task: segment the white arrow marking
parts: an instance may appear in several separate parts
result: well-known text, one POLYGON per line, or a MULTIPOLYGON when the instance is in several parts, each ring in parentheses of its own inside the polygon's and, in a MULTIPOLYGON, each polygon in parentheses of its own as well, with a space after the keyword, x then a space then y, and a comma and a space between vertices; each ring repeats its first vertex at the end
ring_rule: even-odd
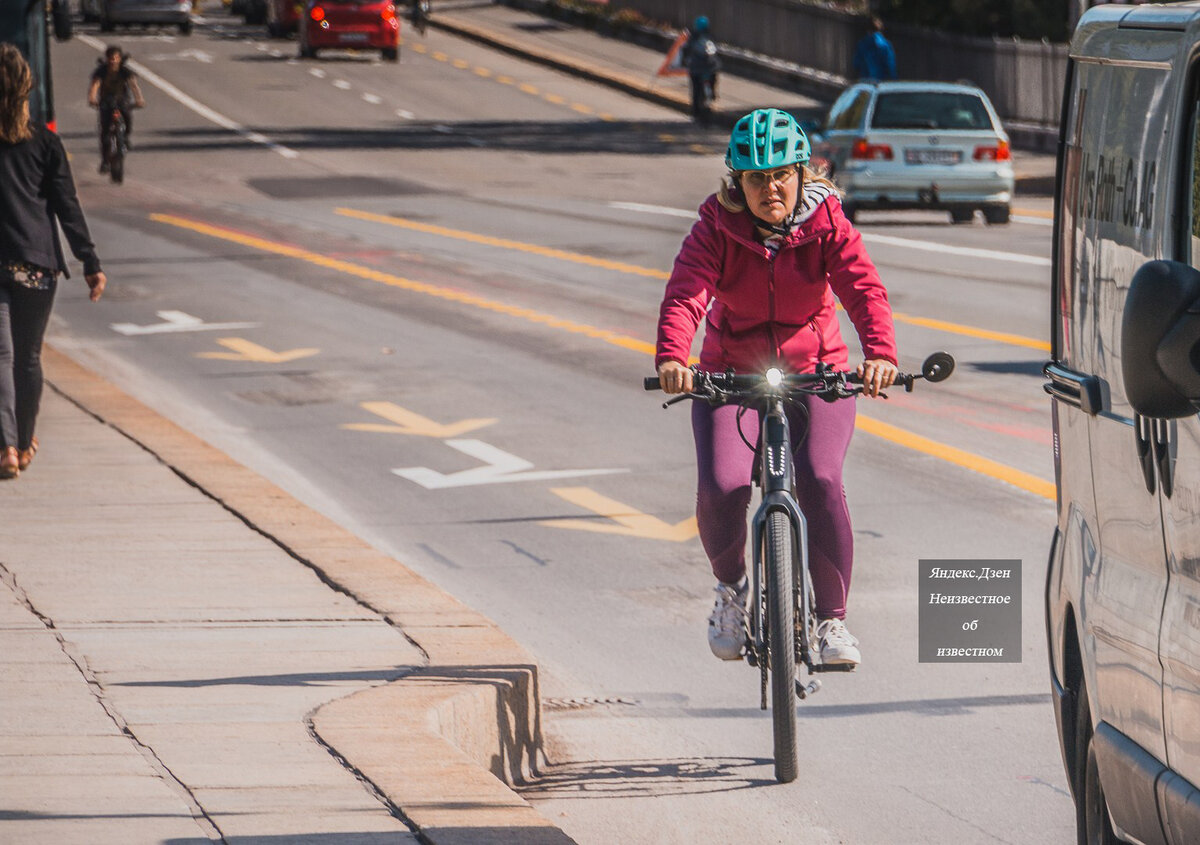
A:
POLYGON ((534 465, 530 462, 481 441, 472 439, 452 439, 444 442, 450 447, 485 462, 486 466, 470 469, 447 475, 426 467, 411 467, 391 470, 397 475, 419 484, 427 489, 438 489, 489 484, 555 479, 626 472, 626 469, 563 470, 549 471, 530 471, 534 465))
POLYGON ((146 326, 129 323, 115 323, 110 325, 113 330, 127 336, 182 332, 190 332, 220 330, 236 330, 254 328, 260 324, 251 322, 227 323, 206 323, 199 318, 180 311, 167 310, 155 312, 157 316, 165 322, 146 326))

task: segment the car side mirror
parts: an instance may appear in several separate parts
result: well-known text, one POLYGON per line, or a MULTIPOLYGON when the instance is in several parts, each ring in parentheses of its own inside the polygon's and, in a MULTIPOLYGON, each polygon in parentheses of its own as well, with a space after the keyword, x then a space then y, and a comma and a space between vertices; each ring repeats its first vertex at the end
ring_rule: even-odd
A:
POLYGON ((1122 321, 1121 362, 1125 392, 1134 410, 1145 417, 1170 419, 1195 415, 1200 404, 1200 270, 1179 262, 1156 260, 1145 264, 1133 275, 1125 302, 1122 321))

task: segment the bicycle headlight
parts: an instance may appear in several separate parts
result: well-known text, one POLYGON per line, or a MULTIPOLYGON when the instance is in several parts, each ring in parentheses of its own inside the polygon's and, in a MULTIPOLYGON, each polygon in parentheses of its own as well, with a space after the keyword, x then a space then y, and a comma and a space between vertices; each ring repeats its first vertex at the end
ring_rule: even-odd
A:
POLYGON ((781 370, 777 368, 771 368, 766 371, 765 376, 767 384, 773 388, 779 386, 783 380, 783 374, 781 370))

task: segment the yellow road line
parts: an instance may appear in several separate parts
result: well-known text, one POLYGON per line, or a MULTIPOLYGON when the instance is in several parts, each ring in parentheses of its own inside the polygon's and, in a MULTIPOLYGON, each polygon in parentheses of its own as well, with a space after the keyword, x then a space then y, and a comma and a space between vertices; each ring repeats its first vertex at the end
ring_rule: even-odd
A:
POLYGON ((475 74, 483 78, 488 78, 492 76, 492 71, 483 67, 477 66, 472 70, 475 74))
POLYGON ((1049 352, 1050 348, 1049 342, 1013 334, 999 332, 962 325, 930 318, 914 317, 893 311, 893 320, 899 322, 931 329, 983 339, 1049 352))
MULTIPOLYGON (((546 247, 427 224, 387 215, 382 215, 346 208, 339 208, 335 211, 340 215, 484 245, 493 246, 651 278, 666 280, 669 276, 668 272, 546 247)), ((915 317, 894 312, 895 321, 946 332, 1049 352, 1048 342, 1013 334, 999 332, 928 318, 915 317)))
POLYGON ((856 420, 856 427, 860 430, 921 453, 929 455, 967 469, 1010 484, 1026 491, 1050 500, 1056 499, 1054 483, 1022 471, 991 460, 924 437, 860 414, 856 420))
POLYGON ((518 306, 512 305, 450 288, 419 282, 343 260, 333 258, 302 248, 260 238, 233 230, 214 226, 169 214, 151 214, 150 220, 274 254, 304 261, 319 266, 397 288, 438 298, 525 320, 605 342, 615 346, 650 355, 656 353, 654 344, 614 332, 518 306))
POLYGON ((1030 209, 1021 209, 1013 208, 1011 212, 1012 214, 1017 215, 1035 217, 1046 219, 1053 219, 1053 211, 1030 209))
MULTIPOLYGON (((512 305, 450 288, 419 282, 290 245, 172 215, 150 214, 150 220, 211 237, 298 260, 396 288, 474 307, 587 337, 649 356, 655 356, 655 345, 635 338, 530 309, 512 305)), ((1054 485, 1028 473, 921 436, 860 414, 857 418, 857 427, 865 432, 905 447, 1004 482, 1047 499, 1055 499, 1054 485)), ((346 216, 361 216, 362 212, 352 212, 346 216)), ((383 222, 391 222, 398 218, 388 218, 383 222)))
POLYGON ((378 214, 346 208, 336 208, 336 214, 370 222, 380 223, 419 232, 441 236, 483 245, 498 247, 615 271, 664 280, 670 276, 667 272, 546 247, 428 224, 391 216, 378 214))
POLYGON ((528 83, 521 83, 518 87, 521 92, 533 95, 537 95, 541 93, 538 88, 528 83))

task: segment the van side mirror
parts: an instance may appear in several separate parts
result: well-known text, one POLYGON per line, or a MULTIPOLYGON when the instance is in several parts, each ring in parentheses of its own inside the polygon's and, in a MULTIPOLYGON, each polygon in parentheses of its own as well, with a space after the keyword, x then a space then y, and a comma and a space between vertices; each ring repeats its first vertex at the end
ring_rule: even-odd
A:
POLYGON ((1200 270, 1179 262, 1155 260, 1145 264, 1133 275, 1125 303, 1122 320, 1121 364, 1125 392, 1134 410, 1145 417, 1170 419, 1195 415, 1200 404, 1200 270))

